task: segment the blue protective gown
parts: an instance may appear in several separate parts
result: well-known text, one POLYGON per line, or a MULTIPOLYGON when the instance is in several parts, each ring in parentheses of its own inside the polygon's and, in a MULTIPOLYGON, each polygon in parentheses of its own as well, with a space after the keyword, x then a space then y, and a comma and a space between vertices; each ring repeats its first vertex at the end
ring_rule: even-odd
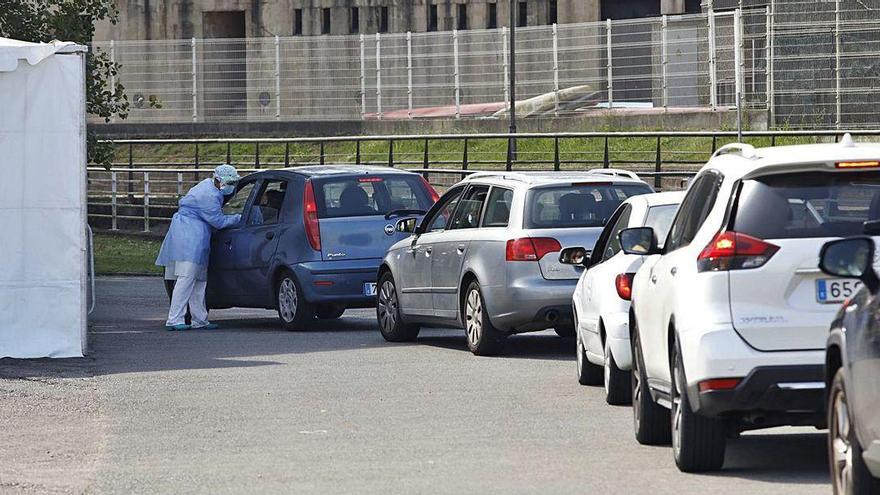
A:
POLYGON ((227 215, 222 212, 223 194, 215 187, 213 179, 205 179, 191 189, 179 202, 179 210, 174 215, 155 264, 163 267, 178 262, 187 262, 203 266, 208 266, 212 231, 234 226, 240 221, 241 215, 227 215))

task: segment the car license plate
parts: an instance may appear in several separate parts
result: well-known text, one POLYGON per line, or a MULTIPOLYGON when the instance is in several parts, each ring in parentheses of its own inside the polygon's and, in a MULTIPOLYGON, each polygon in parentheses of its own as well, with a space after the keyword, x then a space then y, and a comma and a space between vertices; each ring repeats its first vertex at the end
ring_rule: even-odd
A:
POLYGON ((367 296, 375 296, 376 294, 376 290, 377 284, 375 283, 364 283, 363 289, 364 291, 364 295, 367 296))
POLYGON ((816 281, 816 298, 819 303, 839 303, 855 294, 860 289, 862 284, 860 280, 844 279, 820 279, 816 281))

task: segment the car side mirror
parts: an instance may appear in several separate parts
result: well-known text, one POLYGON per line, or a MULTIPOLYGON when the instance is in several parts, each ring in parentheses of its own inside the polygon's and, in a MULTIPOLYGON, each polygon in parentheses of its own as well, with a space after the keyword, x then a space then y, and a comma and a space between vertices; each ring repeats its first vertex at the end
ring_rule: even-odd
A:
POLYGON ((641 255, 649 255, 658 254, 661 252, 658 246, 657 238, 652 227, 636 227, 622 230, 618 235, 621 248, 626 254, 641 255))
POLYGON ((819 267, 825 274, 845 278, 855 278, 861 280, 871 293, 876 293, 880 287, 880 281, 873 267, 875 248, 875 242, 869 237, 858 236, 827 242, 823 246, 820 252, 820 260, 819 267))
POLYGON ((417 230, 418 226, 418 220, 415 216, 398 220, 395 225, 395 229, 397 232, 408 233, 413 233, 417 230))
POLYGON ((587 266, 589 263, 590 255, 590 251, 583 247, 569 247, 561 250, 559 257, 559 262, 568 265, 574 265, 587 266))

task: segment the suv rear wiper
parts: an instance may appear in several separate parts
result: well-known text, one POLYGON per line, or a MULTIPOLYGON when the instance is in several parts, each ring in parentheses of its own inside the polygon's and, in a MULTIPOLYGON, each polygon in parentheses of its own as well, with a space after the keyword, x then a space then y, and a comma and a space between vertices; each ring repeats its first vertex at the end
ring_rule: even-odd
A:
POLYGON ((880 235, 880 220, 868 220, 863 223, 863 233, 869 235, 880 235))
POLYGON ((427 212, 425 210, 415 209, 395 209, 397 210, 392 210, 385 214, 385 219, 387 220, 394 216, 415 215, 423 215, 427 212))

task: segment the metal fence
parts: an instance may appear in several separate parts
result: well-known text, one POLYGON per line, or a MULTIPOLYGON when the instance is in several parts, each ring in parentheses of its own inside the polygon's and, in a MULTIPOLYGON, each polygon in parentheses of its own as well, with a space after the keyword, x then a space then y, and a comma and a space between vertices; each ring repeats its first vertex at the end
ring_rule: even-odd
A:
MULTIPOLYGON (((164 122, 398 119, 418 118, 426 108, 451 118, 491 115, 495 108, 504 113, 508 94, 508 29, 339 36, 96 42, 94 46, 122 65, 118 76, 133 102, 128 122, 164 122), (149 106, 151 98, 161 103, 161 109, 149 106), (476 110, 473 104, 490 105, 476 110)), ((580 93, 599 108, 729 107, 735 104, 734 89, 740 84, 748 108, 768 107, 767 58, 768 8, 642 19, 517 28, 517 94, 521 100, 544 95, 553 102, 541 115, 562 115, 580 112, 560 102, 560 91, 588 85, 580 93)))
MULTIPOLYGON (((143 140, 116 141, 117 159, 110 169, 91 166, 88 170, 90 224, 100 229, 163 232, 177 206, 177 200, 199 181, 208 177, 215 166, 225 162, 235 163, 244 174, 264 169, 315 164, 350 163, 397 167, 419 172, 441 190, 473 172, 492 170, 502 171, 549 170, 561 172, 597 168, 623 168, 636 172, 659 190, 682 188, 682 179, 694 174, 718 147, 738 139, 734 131, 666 132, 517 134, 517 154, 510 153, 508 134, 344 137, 339 138, 143 140)), ((758 146, 836 141, 840 134, 833 131, 755 131, 744 133, 743 140, 758 146)), ((851 131, 858 140, 880 141, 880 130, 851 131)))

